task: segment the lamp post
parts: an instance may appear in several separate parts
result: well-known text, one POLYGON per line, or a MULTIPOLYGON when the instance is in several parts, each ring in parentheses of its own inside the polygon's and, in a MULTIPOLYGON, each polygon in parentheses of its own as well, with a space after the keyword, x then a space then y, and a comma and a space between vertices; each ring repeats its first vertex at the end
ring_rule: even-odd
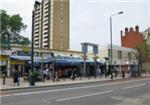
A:
POLYGON ((111 46, 110 53, 110 61, 112 62, 110 62, 112 66, 113 62, 113 54, 112 41, 112 17, 118 15, 123 14, 123 11, 121 11, 117 13, 110 16, 110 45, 111 43, 110 48, 111 46))
POLYGON ((51 53, 52 61, 52 79, 54 83, 55 81, 55 58, 54 53, 51 52, 50 55, 51 53))
POLYGON ((123 14, 123 11, 121 11, 117 13, 110 16, 110 40, 111 46, 111 50, 110 54, 111 58, 110 61, 111 59, 111 64, 113 60, 113 55, 112 48, 113 50, 112 45, 112 17, 120 14, 123 14))
POLYGON ((42 76, 43 68, 43 63, 44 57, 43 59, 43 54, 41 52, 41 74, 42 76))
POLYGON ((35 84, 34 69, 33 71, 34 67, 34 21, 35 13, 36 12, 32 11, 32 36, 31 40, 32 38, 31 47, 31 65, 30 78, 30 86, 34 86, 35 84))
POLYGON ((95 53, 93 58, 95 62, 95 79, 97 76, 97 67, 98 69, 97 61, 98 57, 95 53))
POLYGON ((70 54, 71 58, 71 66, 73 66, 73 54, 70 54))

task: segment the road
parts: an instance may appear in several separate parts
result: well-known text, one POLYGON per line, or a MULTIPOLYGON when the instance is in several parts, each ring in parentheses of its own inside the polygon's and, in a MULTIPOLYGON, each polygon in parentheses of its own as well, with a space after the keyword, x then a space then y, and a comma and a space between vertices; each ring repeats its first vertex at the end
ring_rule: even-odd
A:
POLYGON ((150 78, 140 78, 142 79, 123 80, 119 80, 103 82, 99 82, 80 84, 71 85, 57 86, 50 87, 36 88, 20 89, 16 90, 12 90, 2 91, 1 99, 2 105, 150 105, 150 78))

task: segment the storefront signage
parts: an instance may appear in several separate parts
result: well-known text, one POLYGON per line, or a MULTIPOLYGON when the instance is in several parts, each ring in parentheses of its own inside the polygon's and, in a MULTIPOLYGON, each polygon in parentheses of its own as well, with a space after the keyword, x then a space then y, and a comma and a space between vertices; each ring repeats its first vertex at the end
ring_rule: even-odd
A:
POLYGON ((11 50, 0 50, 0 55, 11 55, 11 50))

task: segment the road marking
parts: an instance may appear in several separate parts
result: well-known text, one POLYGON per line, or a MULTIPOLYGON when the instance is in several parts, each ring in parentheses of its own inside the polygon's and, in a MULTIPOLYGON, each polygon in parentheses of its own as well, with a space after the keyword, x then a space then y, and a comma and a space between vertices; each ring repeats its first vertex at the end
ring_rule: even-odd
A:
POLYGON ((51 104, 51 102, 47 100, 43 100, 44 103, 51 104))
POLYGON ((0 95, 0 99, 2 97, 6 97, 11 96, 13 95, 0 95))
POLYGON ((101 92, 89 94, 80 96, 72 97, 61 99, 56 100, 56 101, 61 102, 62 101, 66 101, 76 99, 87 97, 92 96, 103 94, 109 93, 114 91, 115 90, 111 90, 107 91, 101 92))
POLYGON ((150 79, 150 78, 146 79, 148 78, 144 79, 136 80, 124 81, 118 82, 112 83, 114 82, 110 83, 107 83, 95 85, 86 86, 78 87, 67 88, 61 89, 49 90, 39 91, 33 92, 19 93, 15 94, 17 93, 13 94, 5 95, 0 95, 0 99, 2 97, 14 96, 27 95, 35 94, 46 93, 54 92, 65 91, 72 90, 81 89, 90 88, 97 87, 106 86, 119 84, 130 83, 131 82, 142 81, 150 79))
POLYGON ((135 85, 132 86, 129 86, 122 88, 124 90, 133 88, 145 86, 147 84, 145 83, 141 84, 135 85))
POLYGON ((3 96, 10 96, 10 94, 8 92, 4 91, 0 91, 0 97, 3 96))
POLYGON ((117 100, 122 102, 115 104, 116 105, 144 105, 142 104, 143 100, 144 99, 138 98, 133 98, 129 97, 131 98, 127 97, 123 97, 117 96, 118 97, 113 96, 112 99, 117 100))
POLYGON ((48 100, 44 100, 42 101, 46 103, 47 101, 48 100))

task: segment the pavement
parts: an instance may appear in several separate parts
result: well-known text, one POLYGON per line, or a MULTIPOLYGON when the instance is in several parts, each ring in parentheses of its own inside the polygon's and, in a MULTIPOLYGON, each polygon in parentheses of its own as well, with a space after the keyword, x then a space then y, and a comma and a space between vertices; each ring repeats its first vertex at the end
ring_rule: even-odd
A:
MULTIPOLYGON (((110 77, 106 77, 102 76, 101 78, 97 77, 98 78, 91 77, 88 79, 89 78, 84 78, 80 79, 82 78, 77 78, 74 80, 69 79, 65 79, 65 81, 62 79, 58 80, 60 81, 54 82, 51 80, 47 80, 44 82, 45 81, 35 82, 35 86, 30 86, 28 81, 24 81, 24 79, 22 78, 20 78, 20 82, 19 86, 14 85, 13 80, 12 78, 6 78, 5 83, 5 85, 3 85, 3 80, 1 77, 0 81, 1 87, 0 85, 0 90, 5 90, 16 89, 31 88, 43 87, 50 86, 63 85, 76 84, 85 83, 92 82, 103 81, 107 81, 111 80, 110 77)), ((123 79, 120 77, 116 77, 118 78, 114 78, 113 80, 123 79)), ((129 78, 128 74, 127 76, 126 74, 126 79, 129 78)))
MULTIPOLYGON (((79 84, 94 82, 98 82, 99 81, 103 82, 105 81, 109 81, 111 80, 110 77, 106 77, 102 76, 101 78, 97 77, 98 78, 91 77, 88 79, 89 78, 84 78, 80 79, 82 78, 77 78, 74 80, 69 79, 65 79, 65 81, 61 79, 57 82, 53 82, 52 80, 46 80, 45 82, 41 81, 39 82, 35 82, 35 86, 30 86, 28 81, 24 81, 24 79, 22 78, 20 78, 20 82, 19 86, 14 85, 13 80, 12 78, 6 78, 5 83, 5 85, 3 85, 3 80, 1 77, 0 82, 1 86, 0 84, 0 88, 1 92, 2 90, 6 90, 19 89, 32 88, 45 87, 49 86, 47 87, 51 86, 64 85, 79 84)), ((113 80, 118 80, 122 79, 122 78, 118 76, 117 78, 113 78, 113 80)), ((150 76, 150 74, 143 74, 142 77, 145 77, 150 76)), ((129 75, 127 74, 126 73, 125 79, 130 79, 129 75)))
POLYGON ((148 76, 144 76, 146 77, 141 78, 121 79, 105 81, 88 82, 83 84, 79 84, 63 85, 58 85, 50 87, 29 88, 17 89, 9 90, 5 90, 1 92, 1 96, 0 97, 1 101, 1 105, 150 105, 150 77, 148 76))

